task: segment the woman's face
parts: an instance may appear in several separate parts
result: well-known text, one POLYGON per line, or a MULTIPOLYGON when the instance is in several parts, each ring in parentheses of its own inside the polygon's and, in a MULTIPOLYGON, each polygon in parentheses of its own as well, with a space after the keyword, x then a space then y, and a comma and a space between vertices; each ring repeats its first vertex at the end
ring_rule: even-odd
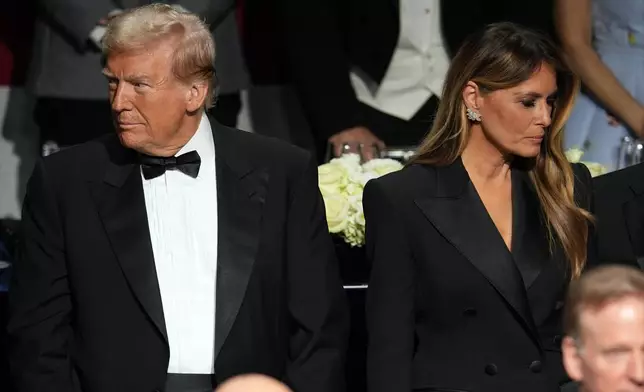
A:
POLYGON ((546 131, 550 124, 557 87, 555 70, 549 65, 543 64, 529 79, 514 87, 483 94, 476 93, 474 97, 470 97, 478 108, 477 112, 481 115, 480 127, 486 139, 504 154, 509 154, 527 158, 535 157, 539 154, 546 131))

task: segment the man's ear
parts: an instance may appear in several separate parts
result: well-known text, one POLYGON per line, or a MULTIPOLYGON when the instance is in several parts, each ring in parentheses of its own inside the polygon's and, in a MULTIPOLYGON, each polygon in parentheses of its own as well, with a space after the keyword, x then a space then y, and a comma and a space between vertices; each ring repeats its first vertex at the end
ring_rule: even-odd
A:
POLYGON ((191 84, 186 96, 187 102, 187 110, 190 112, 194 112, 198 110, 204 106, 208 95, 210 93, 208 84, 203 81, 196 81, 191 84))
POLYGON ((566 336, 562 342, 562 356, 564 367, 570 378, 576 381, 581 381, 583 377, 581 352, 577 342, 571 336, 566 336))

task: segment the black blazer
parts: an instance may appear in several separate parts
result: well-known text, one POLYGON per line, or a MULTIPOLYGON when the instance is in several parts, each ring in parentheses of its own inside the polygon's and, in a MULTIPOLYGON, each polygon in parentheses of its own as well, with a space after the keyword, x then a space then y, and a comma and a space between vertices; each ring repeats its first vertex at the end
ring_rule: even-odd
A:
MULTIPOLYGON (((37 165, 28 187, 23 213, 24 241, 10 290, 10 359, 17 392, 49 391, 54 392, 150 392, 164 388, 169 356, 169 349, 148 226, 140 171, 133 152, 122 147, 115 135, 111 135, 49 156, 37 165)), ((218 383, 240 373, 259 372, 284 380, 298 392, 314 391, 334 392, 344 390, 343 364, 348 333, 348 310, 318 188, 316 164, 309 154, 279 141, 224 127, 211 120, 215 140, 219 219, 217 272, 215 373, 218 383)))
MULTIPOLYGON (((551 255, 536 193, 526 172, 512 169, 513 223, 512 255, 508 250, 471 183, 460 159, 451 165, 442 167, 412 165, 400 171, 369 182, 364 192, 364 205, 367 224, 366 245, 368 258, 373 264, 367 295, 368 355, 368 384, 370 392, 409 391, 473 391, 482 392, 515 391, 537 392, 558 391, 558 384, 567 380, 561 361, 561 313, 568 277, 562 248, 555 246, 551 255)), ((591 178, 587 168, 575 164, 575 193, 578 203, 585 208, 591 208, 591 178)), ((594 258, 594 241, 589 241, 589 257, 594 258)))
POLYGON ((623 263, 644 268, 644 164, 640 164, 594 178, 594 183, 596 222, 598 233, 599 258, 601 263, 623 263))
MULTIPOLYGON (((399 6, 398 0, 274 0, 279 4, 292 80, 301 100, 317 139, 325 141, 334 134, 348 128, 362 124, 357 99, 350 82, 349 71, 355 66, 379 84, 385 75, 398 41, 400 27, 399 6)), ((441 23, 448 54, 454 55, 468 35, 490 23, 508 20, 532 26, 540 27, 547 22, 536 16, 541 8, 550 15, 551 11, 545 4, 528 12, 520 8, 523 3, 507 0, 441 0, 441 23)))

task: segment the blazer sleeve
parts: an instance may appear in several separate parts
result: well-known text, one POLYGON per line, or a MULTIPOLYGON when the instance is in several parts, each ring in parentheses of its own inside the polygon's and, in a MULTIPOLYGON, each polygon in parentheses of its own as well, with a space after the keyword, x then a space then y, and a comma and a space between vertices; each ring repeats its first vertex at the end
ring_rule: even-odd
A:
MULTIPOLYGON (((583 163, 573 164, 573 171, 575 179, 574 191, 576 204, 582 208, 593 214, 595 213, 595 204, 592 177, 588 168, 583 163)), ((595 222, 590 222, 589 225, 587 245, 587 257, 586 268, 591 268, 599 264, 599 257, 597 236, 597 232, 595 222)))
POLYGON ((341 26, 339 2, 330 0, 278 0, 281 16, 285 31, 286 45, 292 80, 310 122, 313 126, 313 131, 317 140, 326 140, 333 135, 346 129, 360 125, 358 110, 358 101, 350 81, 349 75, 351 64, 346 50, 341 26))
POLYGON ((9 347, 9 359, 16 392, 66 392, 73 391, 73 372, 68 352, 71 338, 71 321, 72 305, 65 260, 64 233, 57 207, 56 196, 48 179, 42 160, 36 167, 28 185, 22 213, 22 239, 19 248, 19 254, 13 268, 9 295, 10 317, 8 325, 9 347))
POLYGON ((345 378, 344 367, 349 331, 349 317, 347 300, 341 283, 337 258, 327 226, 323 200, 317 185, 317 163, 310 155, 308 165, 291 187, 287 226, 288 234, 287 264, 288 292, 288 306, 292 321, 289 346, 290 350, 286 381, 295 392, 341 392, 345 390, 345 378))
POLYGON ((367 356, 367 382, 369 392, 411 391, 412 362, 414 341, 414 269, 412 255, 405 236, 405 229, 396 211, 396 207, 388 198, 378 180, 371 180, 366 184, 363 200, 366 223, 366 246, 367 258, 372 264, 372 268, 367 296, 366 317, 369 340, 367 356))
POLYGON ((98 23, 100 19, 108 16, 109 12, 119 8, 112 0, 38 0, 40 11, 44 18, 54 23, 56 28, 60 29, 64 32, 66 37, 71 39, 75 48, 81 52, 86 50, 89 37, 91 31, 98 23))

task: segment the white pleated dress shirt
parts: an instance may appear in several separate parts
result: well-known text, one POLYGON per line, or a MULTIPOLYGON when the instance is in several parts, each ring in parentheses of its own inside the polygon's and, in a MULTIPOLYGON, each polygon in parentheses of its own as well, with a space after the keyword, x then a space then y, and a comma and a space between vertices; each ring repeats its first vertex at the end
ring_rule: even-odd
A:
POLYGON ((350 78, 358 100, 380 111, 405 120, 410 120, 432 95, 441 97, 444 81, 449 65, 449 60, 445 47, 442 34, 440 12, 440 0, 400 0, 400 33, 396 48, 383 81, 378 86, 358 70, 351 72, 350 78))
POLYGON ((201 374, 214 374, 215 321, 218 217, 214 143, 210 123, 204 114, 196 133, 176 156, 196 149, 202 160, 197 178, 193 178, 177 170, 168 170, 165 174, 150 180, 142 179, 150 233, 170 350, 168 373, 201 374))

